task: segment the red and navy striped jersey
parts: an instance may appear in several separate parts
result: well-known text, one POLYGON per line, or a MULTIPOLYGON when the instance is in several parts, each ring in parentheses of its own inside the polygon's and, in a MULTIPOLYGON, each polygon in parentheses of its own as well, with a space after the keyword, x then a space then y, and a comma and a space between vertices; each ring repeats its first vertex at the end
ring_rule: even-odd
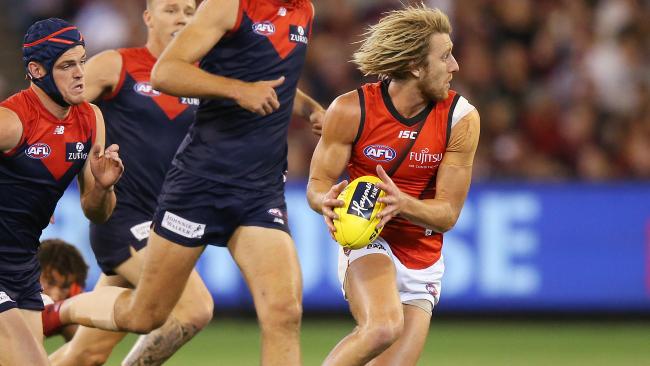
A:
POLYGON ((96 114, 88 103, 72 106, 66 118, 58 119, 47 110, 41 102, 33 89, 27 89, 14 95, 0 104, 0 106, 9 109, 18 115, 23 127, 23 133, 17 146, 7 153, 0 153, 0 267, 4 270, 11 270, 12 263, 27 262, 36 254, 42 230, 47 226, 58 201, 71 181, 82 169, 95 139, 96 129, 96 114))
POLYGON ((117 211, 123 208, 139 211, 148 216, 153 216, 158 196, 166 173, 170 166, 174 155, 193 120, 199 101, 195 98, 174 97, 154 90, 150 83, 150 73, 157 59, 145 48, 129 48, 118 50, 122 58, 122 68, 119 81, 113 93, 97 102, 104 116, 106 128, 106 145, 118 144, 125 169, 124 173, 116 185, 117 211))
POLYGON ((287 79, 276 90, 281 107, 270 115, 261 116, 245 110, 229 99, 202 99, 195 122, 174 161, 176 166, 195 175, 227 184, 257 190, 275 190, 283 184, 283 176, 287 167, 287 134, 297 85, 303 65, 312 27, 313 9, 311 2, 305 1, 293 6, 279 0, 240 0, 237 24, 233 30, 226 34, 200 62, 201 69, 222 76, 252 82, 276 79, 283 76, 287 79))
MULTIPOLYGON (((435 186, 437 173, 447 147, 452 124, 452 114, 457 101, 461 96, 451 89, 447 99, 437 102, 432 102, 419 114, 411 118, 405 118, 398 113, 389 96, 387 82, 378 82, 365 85, 359 89, 361 116, 359 131, 354 142, 351 156, 347 169, 351 179, 366 175, 376 175, 376 166, 381 164, 401 191, 419 199, 435 199, 436 190, 435 186)), ((400 217, 394 217, 384 228, 381 235, 390 245, 393 252, 407 268, 420 269, 429 267, 440 258, 443 241, 443 235, 424 228, 400 217)))

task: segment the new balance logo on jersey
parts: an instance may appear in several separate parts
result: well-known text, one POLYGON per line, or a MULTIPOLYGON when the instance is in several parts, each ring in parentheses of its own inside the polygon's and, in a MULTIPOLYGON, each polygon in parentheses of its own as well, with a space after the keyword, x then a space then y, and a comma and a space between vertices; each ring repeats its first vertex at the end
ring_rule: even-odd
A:
POLYGON ((416 131, 403 130, 399 132, 398 137, 398 138, 405 139, 416 139, 418 132, 416 131))
POLYGON ((86 160, 89 152, 89 147, 85 146, 85 144, 81 142, 73 142, 71 143, 66 143, 66 162, 70 162, 82 160, 86 160))
POLYGON ((302 26, 290 25, 289 40, 294 43, 299 43, 308 44, 308 38, 305 34, 305 30, 302 26))
POLYGON ((49 156, 51 152, 51 148, 47 144, 43 143, 36 143, 26 147, 25 154, 29 157, 33 159, 43 159, 49 156))
POLYGON ((55 127, 54 132, 55 135, 63 135, 65 130, 65 126, 61 125, 59 125, 55 127))

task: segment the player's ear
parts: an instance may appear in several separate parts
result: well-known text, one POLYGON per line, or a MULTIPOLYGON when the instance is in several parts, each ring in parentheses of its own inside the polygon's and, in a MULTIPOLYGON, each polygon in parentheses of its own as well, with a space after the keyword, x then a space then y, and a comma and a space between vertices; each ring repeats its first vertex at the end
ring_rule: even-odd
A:
POLYGON ((29 75, 27 75, 31 78, 38 79, 44 77, 47 73, 44 67, 39 63, 34 61, 30 61, 27 67, 29 75))
POLYGON ((151 28, 152 18, 152 17, 151 13, 149 9, 146 9, 143 13, 143 20, 145 24, 148 28, 151 28))
POLYGON ((410 68, 409 72, 415 79, 419 79, 422 72, 422 68, 412 63, 410 66, 410 68))

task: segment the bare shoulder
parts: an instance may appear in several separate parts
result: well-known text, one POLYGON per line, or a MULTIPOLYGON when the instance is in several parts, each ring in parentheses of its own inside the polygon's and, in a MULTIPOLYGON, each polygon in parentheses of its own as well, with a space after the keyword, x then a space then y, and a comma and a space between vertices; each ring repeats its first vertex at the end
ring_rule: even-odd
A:
POLYGON ((231 30, 235 25, 237 20, 240 3, 240 0, 205 0, 200 5, 193 22, 197 23, 214 22, 216 26, 225 30, 231 30))
POLYGON ((107 92, 112 92, 114 88, 118 85, 120 79, 123 62, 122 56, 117 50, 109 50, 100 53, 90 59, 87 63, 85 69, 85 80, 86 86, 84 95, 87 100, 95 100, 103 94, 107 92))
POLYGON ((23 131, 23 127, 19 117, 17 114, 8 108, 0 107, 0 151, 6 151, 16 146, 21 138, 23 131))
POLYGON ((121 65, 122 61, 122 56, 119 51, 114 49, 109 49, 111 50, 106 50, 99 53, 90 59, 99 62, 101 62, 107 65, 121 65))
POLYGON ((116 50, 106 50, 92 57, 88 62, 86 66, 87 71, 92 71, 105 77, 112 76, 119 79, 120 73, 123 63, 122 55, 116 50))
POLYGON ((360 101, 357 90, 343 94, 335 99, 327 110, 324 122, 323 131, 323 135, 327 134, 329 136, 333 135, 342 140, 348 142, 352 142, 355 138, 359 127, 361 115, 360 101))
POLYGON ((4 123, 5 121, 10 124, 11 120, 14 120, 20 122, 18 116, 15 112, 10 109, 4 107, 0 107, 0 122, 4 123))
POLYGON ((478 143, 480 132, 480 117, 476 107, 458 121, 458 123, 452 128, 449 142, 448 151, 467 152, 476 150, 478 143))
POLYGON ((98 120, 101 119, 103 122, 103 115, 99 107, 96 105, 92 103, 89 103, 90 106, 94 112, 98 120))

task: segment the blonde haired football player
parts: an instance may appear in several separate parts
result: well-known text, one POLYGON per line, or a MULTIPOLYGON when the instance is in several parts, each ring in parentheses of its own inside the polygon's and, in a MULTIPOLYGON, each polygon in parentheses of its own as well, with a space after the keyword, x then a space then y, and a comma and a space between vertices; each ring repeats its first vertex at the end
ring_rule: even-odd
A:
POLYGON ((334 232, 333 220, 338 219, 332 208, 343 206, 343 201, 336 199, 348 182, 335 183, 346 167, 351 179, 366 175, 376 175, 384 182, 377 185, 387 194, 379 200, 388 206, 378 214, 382 231, 379 238, 366 247, 356 250, 341 250, 339 258, 339 276, 352 313, 357 323, 357 327, 330 352, 323 365, 415 365, 423 349, 433 308, 438 303, 444 266, 441 254, 442 234, 452 228, 458 218, 470 185, 473 159, 478 144, 479 115, 467 100, 450 89, 451 76, 460 69, 452 54, 451 27, 447 16, 439 10, 419 6, 391 12, 370 29, 362 46, 353 59, 364 74, 380 76, 381 82, 364 85, 357 90, 338 97, 326 113, 322 137, 313 155, 307 195, 311 207, 324 215, 329 231, 334 232))

